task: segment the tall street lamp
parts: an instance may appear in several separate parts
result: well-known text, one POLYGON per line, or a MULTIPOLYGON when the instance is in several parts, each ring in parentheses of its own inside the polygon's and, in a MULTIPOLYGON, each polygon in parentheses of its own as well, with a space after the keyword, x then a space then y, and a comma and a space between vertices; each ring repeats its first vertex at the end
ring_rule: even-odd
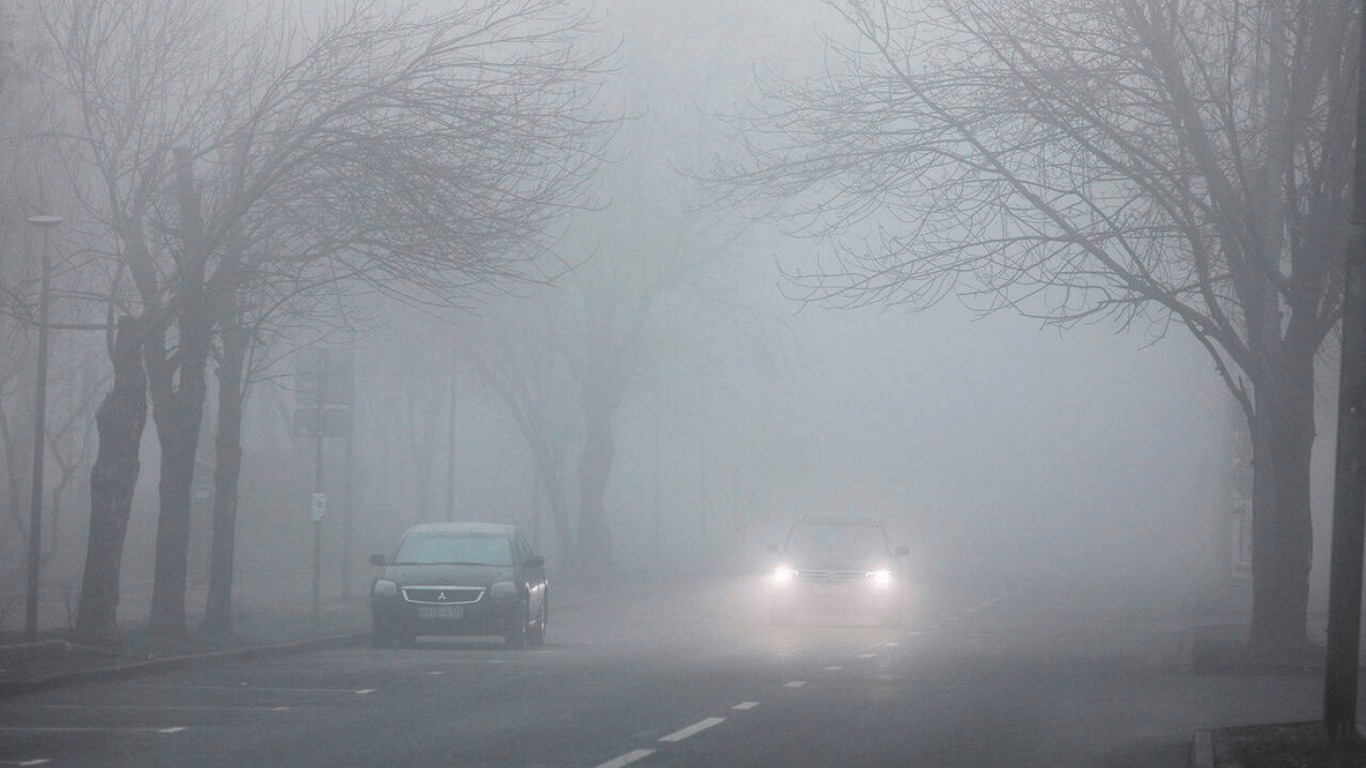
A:
POLYGON ((33 451, 30 519, 27 564, 27 592, 25 638, 31 641, 37 638, 39 597, 40 543, 42 516, 44 456, 45 448, 45 405, 47 384, 50 281, 50 262, 48 244, 50 230, 61 224, 63 219, 57 216, 41 215, 29 217, 26 222, 43 230, 43 243, 41 257, 41 281, 38 326, 39 331, 35 404, 35 421, 33 451))

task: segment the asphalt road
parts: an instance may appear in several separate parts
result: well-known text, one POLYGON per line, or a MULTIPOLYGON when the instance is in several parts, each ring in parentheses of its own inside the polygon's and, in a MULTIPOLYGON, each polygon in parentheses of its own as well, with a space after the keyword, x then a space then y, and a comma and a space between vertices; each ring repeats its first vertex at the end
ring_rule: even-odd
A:
POLYGON ((626 585, 610 597, 583 597, 554 606, 545 649, 509 651, 497 640, 426 640, 418 648, 381 651, 355 647, 77 685, 0 700, 0 766, 195 766, 462 766, 598 768, 677 766, 1185 766, 1196 728, 1315 718, 1322 689, 1319 677, 1307 675, 1218 676, 1179 672, 1180 634, 1164 601, 1092 584, 992 579, 942 579, 917 585, 901 628, 879 628, 857 618, 819 618, 788 627, 769 627, 755 578, 626 585))

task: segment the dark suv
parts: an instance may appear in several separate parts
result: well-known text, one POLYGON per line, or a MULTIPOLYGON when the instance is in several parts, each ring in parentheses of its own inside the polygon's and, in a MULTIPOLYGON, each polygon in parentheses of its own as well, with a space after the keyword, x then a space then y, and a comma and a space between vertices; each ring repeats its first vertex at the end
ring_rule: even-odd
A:
POLYGON ((900 623, 904 594, 899 559, 908 553, 907 547, 890 545, 884 525, 878 520, 804 517, 793 522, 782 542, 770 544, 767 549, 779 557, 768 578, 769 618, 776 624, 790 623, 802 614, 857 614, 874 616, 881 625, 894 626, 900 623))
POLYGON ((404 533, 391 557, 371 555, 370 562, 385 569, 373 581, 371 595, 373 644, 386 649, 397 643, 410 644, 418 635, 496 635, 504 637, 509 647, 543 646, 548 618, 548 584, 543 557, 536 554, 514 526, 484 523, 435 523, 414 525, 404 533))

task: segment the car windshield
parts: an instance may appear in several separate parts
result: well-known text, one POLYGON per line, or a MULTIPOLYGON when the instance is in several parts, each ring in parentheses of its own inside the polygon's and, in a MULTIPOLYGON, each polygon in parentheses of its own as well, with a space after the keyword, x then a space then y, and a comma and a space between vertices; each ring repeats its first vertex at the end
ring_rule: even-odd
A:
POLYGON ((509 567, 513 564, 510 543, 506 537, 494 534, 433 534, 412 534, 403 539, 394 558, 394 564, 464 564, 509 567))
POLYGON ((804 523, 793 526, 787 541, 787 549, 806 551, 882 552, 886 547, 880 530, 876 525, 832 523, 804 523))

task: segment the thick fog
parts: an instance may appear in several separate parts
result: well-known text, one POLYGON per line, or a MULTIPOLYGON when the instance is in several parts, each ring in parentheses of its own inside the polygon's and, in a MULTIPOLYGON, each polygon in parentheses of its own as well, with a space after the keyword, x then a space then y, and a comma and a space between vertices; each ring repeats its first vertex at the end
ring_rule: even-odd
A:
MULTIPOLYGON (((449 519, 513 522, 526 529, 556 568, 570 558, 557 540, 550 498, 518 421, 481 366, 542 397, 568 523, 576 526, 587 342, 574 335, 593 311, 624 316, 648 287, 686 261, 696 266, 651 297, 618 408, 611 418, 615 444, 605 500, 613 566, 651 570, 752 569, 794 515, 882 517, 920 571, 1048 572, 1193 585, 1230 551, 1231 432, 1239 416, 1207 353, 1180 326, 1154 327, 1141 317, 1125 330, 1106 322, 1057 329, 1005 310, 982 316, 950 299, 923 313, 875 306, 847 310, 802 303, 781 271, 809 263, 829 242, 788 238, 722 207, 702 208, 708 192, 695 180, 714 159, 735 152, 735 138, 713 114, 739 108, 766 71, 798 76, 822 66, 821 34, 843 34, 818 3, 765 0, 649 3, 619 1, 600 5, 599 45, 621 49, 602 96, 611 109, 627 116, 609 145, 594 205, 570 217, 551 239, 547 281, 475 292, 453 310, 356 292, 344 322, 296 330, 265 352, 247 400, 237 554, 238 576, 308 569, 313 529, 308 516, 317 471, 328 502, 323 532, 329 591, 348 572, 354 585, 367 583, 366 554, 387 551, 408 524, 449 519), (296 348, 315 344, 354 350, 353 440, 300 438, 294 432, 296 348)), ((150 579, 156 520, 157 445, 149 428, 124 570, 130 584, 150 579)), ((209 537, 208 509, 199 507, 194 520, 191 577, 202 582, 209 537)), ((79 574, 80 530, 67 531, 65 572, 79 574)), ((1315 579, 1327 562, 1321 513, 1315 579)))

